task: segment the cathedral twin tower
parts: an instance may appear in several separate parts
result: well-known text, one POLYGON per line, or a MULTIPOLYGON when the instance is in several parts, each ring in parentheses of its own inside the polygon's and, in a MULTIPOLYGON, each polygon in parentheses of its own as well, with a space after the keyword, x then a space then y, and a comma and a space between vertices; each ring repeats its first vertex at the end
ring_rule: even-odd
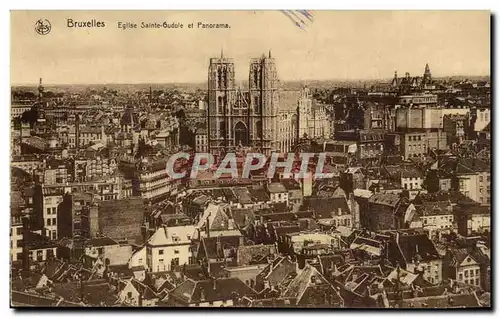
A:
POLYGON ((269 56, 251 59, 248 82, 248 90, 243 91, 235 84, 235 67, 233 58, 225 58, 221 52, 221 58, 211 58, 208 73, 208 141, 210 153, 218 155, 233 150, 238 147, 251 147, 255 150, 268 154, 276 148, 277 138, 277 127, 279 96, 279 82, 274 59, 269 51, 269 56))

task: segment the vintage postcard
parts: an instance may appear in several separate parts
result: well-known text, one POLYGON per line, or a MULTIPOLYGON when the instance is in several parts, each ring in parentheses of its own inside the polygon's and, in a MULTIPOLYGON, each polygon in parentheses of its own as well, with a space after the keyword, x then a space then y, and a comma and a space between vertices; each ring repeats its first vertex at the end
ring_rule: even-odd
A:
POLYGON ((491 308, 491 146, 490 11, 331 11, 285 10, 279 11, 11 11, 10 189, 10 274, 12 307, 137 307, 396 308, 491 308))

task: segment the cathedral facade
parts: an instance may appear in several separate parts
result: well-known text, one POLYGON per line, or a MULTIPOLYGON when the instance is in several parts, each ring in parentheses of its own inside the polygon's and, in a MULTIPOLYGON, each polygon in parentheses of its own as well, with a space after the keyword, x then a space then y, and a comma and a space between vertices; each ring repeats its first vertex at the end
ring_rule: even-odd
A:
POLYGON ((209 151, 213 154, 220 154, 239 147, 251 147, 266 154, 279 150, 278 121, 279 87, 279 81, 274 58, 270 55, 252 59, 250 63, 248 90, 244 91, 236 87, 235 78, 235 67, 233 59, 224 57, 221 53, 221 58, 211 58, 208 73, 208 137, 209 151))
POLYGON ((277 72, 275 60, 269 51, 267 56, 263 55, 259 58, 254 58, 250 60, 248 79, 248 89, 242 90, 235 84, 235 67, 233 59, 225 57, 221 54, 220 58, 211 58, 208 71, 208 110, 207 114, 208 132, 208 149, 211 154, 218 155, 244 148, 249 148, 255 151, 268 155, 273 152, 289 152, 297 140, 305 135, 310 138, 327 138, 331 135, 330 118, 323 105, 316 104, 308 87, 301 90, 282 90, 277 72))

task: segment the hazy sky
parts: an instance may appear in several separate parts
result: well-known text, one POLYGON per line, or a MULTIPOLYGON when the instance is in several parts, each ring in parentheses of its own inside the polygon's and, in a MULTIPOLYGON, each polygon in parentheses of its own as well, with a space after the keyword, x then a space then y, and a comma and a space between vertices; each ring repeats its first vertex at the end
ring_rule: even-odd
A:
POLYGON ((16 11, 11 13, 11 84, 36 84, 40 76, 46 84, 99 83, 165 83, 206 81, 209 58, 219 56, 222 47, 225 55, 235 59, 237 80, 248 78, 249 58, 259 56, 271 49, 276 61, 281 80, 333 79, 368 79, 392 77, 395 69, 402 76, 407 71, 414 75, 422 75, 425 63, 429 63, 433 76, 464 75, 490 75, 490 14, 486 11, 314 11, 314 20, 304 31, 295 26, 285 15, 278 11, 191 11, 93 11, 16 11), (105 22, 107 27, 73 29, 66 27, 68 17, 76 21, 96 20, 105 22), (139 25, 143 22, 182 22, 185 29, 141 29, 139 25), (231 29, 188 29, 186 24, 200 21, 210 23, 229 23, 231 29), (41 36, 34 31, 35 22, 41 18, 48 19, 53 27, 49 34, 41 36), (138 23, 139 29, 123 31, 117 28, 118 21, 138 23))

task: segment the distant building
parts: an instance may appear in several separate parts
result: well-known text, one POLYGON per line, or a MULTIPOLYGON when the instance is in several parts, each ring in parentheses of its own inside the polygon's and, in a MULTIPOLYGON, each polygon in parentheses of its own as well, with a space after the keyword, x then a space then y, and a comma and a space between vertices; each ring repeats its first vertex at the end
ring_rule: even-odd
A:
POLYGON ((371 130, 354 130, 342 131, 336 132, 335 137, 336 140, 345 141, 352 141, 356 142, 357 148, 356 154, 356 158, 360 159, 371 158, 377 158, 384 153, 384 147, 386 131, 379 129, 373 129, 371 130))
POLYGON ((63 196, 62 202, 58 205, 57 226, 57 230, 60 238, 71 238, 76 237, 91 238, 91 220, 96 221, 98 216, 98 208, 93 195, 90 193, 76 193, 70 194, 68 193, 63 196))
POLYGON ((391 133, 387 134, 387 153, 397 153, 404 157, 405 160, 415 157, 421 157, 428 154, 429 150, 436 149, 443 150, 448 149, 446 134, 440 131, 432 132, 425 132, 422 131, 418 132, 411 132, 391 133))
POLYGON ((443 118, 443 130, 447 136, 447 144, 451 144, 455 143, 457 144, 461 144, 463 140, 467 139, 466 132, 470 129, 468 128, 469 122, 469 118, 465 115, 445 115, 443 118))

